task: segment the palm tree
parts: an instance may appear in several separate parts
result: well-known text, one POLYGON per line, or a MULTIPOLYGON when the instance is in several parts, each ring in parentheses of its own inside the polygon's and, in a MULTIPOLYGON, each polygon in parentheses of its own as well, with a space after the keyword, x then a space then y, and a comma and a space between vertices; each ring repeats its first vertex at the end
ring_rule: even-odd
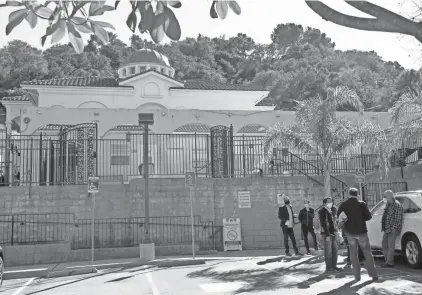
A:
MULTIPOLYGON (((406 142, 410 143, 406 148, 411 148, 410 140, 415 141, 422 136, 422 94, 419 87, 417 88, 409 88, 408 91, 401 95, 394 105, 390 110, 391 116, 391 140, 397 149, 403 148, 403 143, 406 142)), ((415 142, 413 148, 420 146, 420 142, 415 142)))
POLYGON ((323 168, 324 184, 325 197, 331 196, 331 172, 330 161, 336 153, 346 153, 359 146, 364 138, 362 131, 374 130, 376 129, 365 123, 362 128, 348 119, 338 114, 337 110, 342 107, 349 106, 353 108, 363 115, 363 104, 355 91, 342 86, 327 89, 325 99, 321 95, 301 102, 296 102, 295 113, 295 124, 291 125, 280 123, 270 127, 264 140, 264 151, 266 155, 270 156, 272 148, 280 144, 289 146, 295 149, 300 150, 308 154, 316 154, 318 161, 323 168))

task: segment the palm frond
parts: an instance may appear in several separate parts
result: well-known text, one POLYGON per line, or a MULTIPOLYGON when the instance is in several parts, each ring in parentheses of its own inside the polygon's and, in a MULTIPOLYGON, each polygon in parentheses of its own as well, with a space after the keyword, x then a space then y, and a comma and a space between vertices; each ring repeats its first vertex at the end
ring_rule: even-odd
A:
POLYGON ((364 107, 362 102, 356 91, 345 86, 339 86, 335 88, 327 88, 327 98, 326 102, 334 108, 336 109, 341 106, 348 106, 352 107, 361 114, 363 114, 364 107))
POLYGON ((401 124, 419 117, 422 118, 422 98, 421 94, 418 95, 410 91, 408 91, 402 95, 399 99, 393 106, 390 111, 391 113, 391 122, 393 126, 401 124))
POLYGON ((306 152, 304 153, 317 152, 313 145, 311 135, 303 131, 299 125, 288 125, 284 123, 279 123, 272 126, 267 130, 267 134, 263 140, 263 149, 266 159, 272 158, 272 148, 282 146, 286 146, 306 152))

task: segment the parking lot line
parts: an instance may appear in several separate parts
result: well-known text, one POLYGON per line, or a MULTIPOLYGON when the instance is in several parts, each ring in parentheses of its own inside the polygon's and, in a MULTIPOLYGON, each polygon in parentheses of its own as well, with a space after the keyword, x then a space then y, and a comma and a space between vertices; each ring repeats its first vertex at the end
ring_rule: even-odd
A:
POLYGON ((146 272, 145 275, 151 288, 153 295, 160 295, 160 294, 156 286, 154 281, 153 280, 152 275, 148 272, 146 272))
POLYGON ((27 287, 33 282, 35 278, 32 278, 30 279, 21 287, 12 294, 14 295, 18 295, 27 287))

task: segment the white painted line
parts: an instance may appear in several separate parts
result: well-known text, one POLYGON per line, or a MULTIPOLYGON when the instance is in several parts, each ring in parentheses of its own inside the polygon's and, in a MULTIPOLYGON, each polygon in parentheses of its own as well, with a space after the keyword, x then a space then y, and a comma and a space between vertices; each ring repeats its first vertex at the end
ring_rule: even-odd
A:
POLYGON ((7 273, 14 273, 27 272, 40 271, 44 271, 49 269, 47 268, 43 268, 41 269, 31 269, 23 270, 9 271, 5 271, 5 275, 7 273))
POLYGON ((35 278, 32 278, 30 279, 21 287, 13 293, 13 295, 17 295, 19 294, 28 286, 33 282, 35 278))
POLYGON ((156 286, 153 280, 152 275, 148 272, 146 273, 145 274, 145 275, 152 290, 152 295, 160 295, 160 294, 157 287, 156 286))

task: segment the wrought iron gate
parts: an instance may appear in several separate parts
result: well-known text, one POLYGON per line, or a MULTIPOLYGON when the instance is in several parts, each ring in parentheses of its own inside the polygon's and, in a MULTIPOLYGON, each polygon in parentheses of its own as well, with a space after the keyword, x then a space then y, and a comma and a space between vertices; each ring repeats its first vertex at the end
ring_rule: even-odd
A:
POLYGON ((211 140, 211 162, 212 178, 221 178, 234 177, 233 137, 233 126, 228 127, 220 125, 212 127, 210 130, 211 140))

